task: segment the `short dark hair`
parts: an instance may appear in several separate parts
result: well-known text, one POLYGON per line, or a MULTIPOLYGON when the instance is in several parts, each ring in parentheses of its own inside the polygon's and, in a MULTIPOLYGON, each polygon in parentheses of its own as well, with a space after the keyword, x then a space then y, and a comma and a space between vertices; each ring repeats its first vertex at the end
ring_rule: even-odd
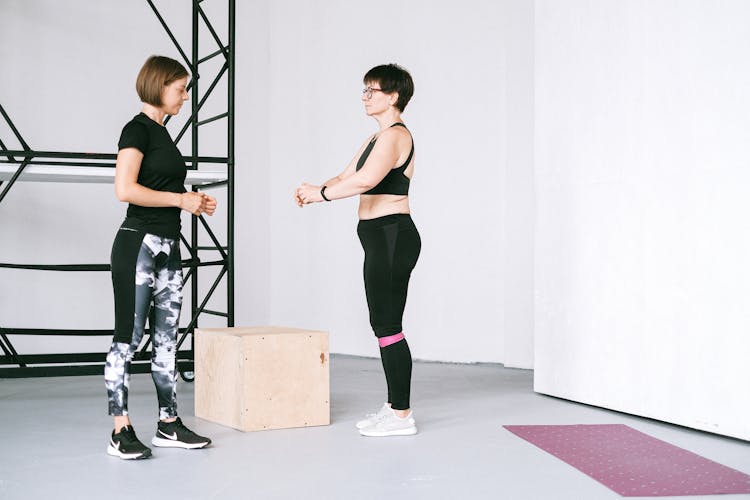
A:
POLYGON ((163 56, 152 55, 146 60, 139 73, 136 82, 136 91, 141 101, 158 107, 162 105, 161 97, 164 87, 181 78, 189 76, 187 69, 179 62, 173 59, 163 56))
POLYGON ((396 64, 387 64, 374 67, 367 72, 364 76, 363 83, 378 83, 382 91, 388 94, 397 92, 399 97, 395 105, 402 113, 414 93, 414 84, 411 76, 407 70, 396 64))

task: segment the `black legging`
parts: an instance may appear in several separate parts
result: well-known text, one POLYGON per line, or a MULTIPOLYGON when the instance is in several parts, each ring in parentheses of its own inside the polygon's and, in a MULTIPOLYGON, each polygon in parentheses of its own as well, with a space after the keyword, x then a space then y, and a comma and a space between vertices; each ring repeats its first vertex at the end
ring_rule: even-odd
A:
POLYGON ((182 297, 183 280, 180 253, 179 240, 159 236, 121 226, 113 244, 111 259, 115 309, 115 333, 105 365, 105 382, 108 394, 110 415, 120 416, 128 414, 128 395, 131 361, 142 340, 152 299, 154 303, 154 323, 150 325, 152 345, 151 354, 151 374, 157 390, 161 420, 177 417, 176 390, 176 348, 182 297))
MULTIPOLYGON (((376 336, 381 340, 403 332, 402 319, 406 302, 409 279, 419 257, 421 246, 420 236, 409 214, 395 214, 368 220, 360 220, 357 231, 365 253, 364 270, 364 282, 370 317, 370 323, 376 336)), ((388 400, 394 409, 409 409, 409 405, 412 362, 410 350, 405 338, 380 348, 388 389, 388 400)))

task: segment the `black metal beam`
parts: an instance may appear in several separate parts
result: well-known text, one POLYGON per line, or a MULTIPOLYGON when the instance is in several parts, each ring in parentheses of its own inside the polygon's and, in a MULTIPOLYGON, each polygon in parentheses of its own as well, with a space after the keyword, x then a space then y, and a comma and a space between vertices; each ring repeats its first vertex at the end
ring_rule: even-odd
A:
MULTIPOLYGON (((102 352, 95 353, 72 353, 44 354, 28 354, 24 355, 24 361, 28 364, 41 364, 64 363, 105 362, 107 354, 102 352)), ((0 356, 0 365, 9 365, 18 364, 11 356, 0 356)))
POLYGON ((223 312, 219 312, 206 309, 202 310, 203 314, 216 315, 214 316, 228 317, 228 314, 223 312))
MULTIPOLYGON (((194 4, 198 11, 205 24, 215 41, 217 45, 224 55, 228 62, 229 57, 228 54, 229 51, 224 48, 224 45, 216 33, 212 25, 208 19, 205 13, 200 6, 198 1, 195 1, 194 4)), ((231 5, 230 8, 231 11, 231 5)))
MULTIPOLYGON (((199 119, 199 112, 203 103, 213 89, 217 80, 215 80, 203 100, 199 101, 198 89, 197 84, 193 93, 194 97, 191 102, 192 104, 190 121, 191 127, 192 145, 191 153, 195 156, 199 155, 199 128, 197 122, 199 119)), ((192 3, 192 52, 193 62, 197 72, 199 65, 199 17, 197 4, 192 3)), ((191 315, 197 326, 197 309, 196 305, 198 301, 199 289, 198 287, 199 275, 197 268, 191 283, 191 315)), ((191 243, 193 250, 193 258, 199 260, 197 246, 199 246, 197 216, 191 216, 191 243)), ((174 142, 179 142, 180 138, 186 129, 183 130, 174 142)), ((192 191, 197 192, 198 188, 192 185, 192 191)), ((191 345, 194 349, 194 343, 192 340, 191 345)))
POLYGON ((31 149, 25 141, 12 121, 5 110, 1 104, 0 107, 0 112, 16 137, 19 142, 26 152, 31 149))
MULTIPOLYGON (((2 151, 7 151, 8 149, 2 140, 0 140, 0 149, 4 150, 2 151)), ((13 160, 14 163, 17 162, 14 157, 12 157, 9 159, 13 160)))
MULTIPOLYGON (((84 364, 82 365, 64 365, 42 366, 26 367, 0 368, 0 378, 19 378, 42 377, 77 376, 86 375, 104 375, 104 365, 100 364, 92 365, 84 364)), ((150 370, 150 363, 137 364, 133 362, 130 367, 130 373, 148 373, 150 370)))
MULTIPOLYGON (((49 271, 68 272, 97 272, 110 271, 112 267, 108 264, 60 264, 56 265, 46 264, 27 264, 5 263, 0 263, 0 268, 49 271)), ((211 261, 203 262, 198 259, 188 259, 182 261, 182 267, 208 267, 226 264, 224 260, 218 261, 211 261)), ((226 258, 226 256, 220 248, 216 250, 221 252, 223 257, 226 258)))
MULTIPOLYGON (((112 336, 115 330, 109 329, 48 329, 26 328, 11 328, 5 327, 1 330, 6 335, 14 335, 55 336, 112 336)), ((151 328, 144 328, 144 336, 151 336, 151 328)), ((183 327, 179 330, 182 332, 186 331, 183 327)))
POLYGON ((8 184, 4 187, 2 192, 0 192, 0 201, 1 203, 9 191, 18 179, 25 168, 28 164, 30 159, 26 158, 21 164, 8 182, 8 184))
POLYGON ((217 56, 217 55, 222 54, 230 48, 225 46, 226 47, 221 48, 210 54, 198 60, 198 63, 201 64, 210 60, 217 56))
POLYGON ((197 248, 198 250, 209 251, 218 251, 220 247, 221 248, 225 251, 229 248, 225 246, 224 247, 208 246, 198 246, 197 248))
MULTIPOLYGON (((186 248, 191 255, 192 256, 193 254, 192 246, 191 245, 187 240, 183 234, 181 232, 180 237, 180 238, 182 242, 186 247, 186 248)), ((195 258, 198 256, 196 256, 192 257, 195 258)))
POLYGON ((35 264, 22 264, 0 263, 0 268, 33 270, 54 271, 76 272, 87 271, 110 271, 110 264, 63 264, 57 265, 35 264))
MULTIPOLYGON (((211 287, 207 293, 203 301, 199 307, 198 306, 197 314, 193 316, 192 320, 186 328, 187 331, 192 333, 194 327, 197 322, 198 318, 213 294, 213 293, 217 287, 226 271, 226 267, 223 267, 221 271, 211 287)), ((177 345, 177 350, 181 346, 187 336, 183 336, 183 338, 179 341, 177 345)))
POLYGON ((223 259, 227 259, 227 253, 223 249, 221 245, 208 224, 205 219, 201 214, 198 218, 211 239, 217 251, 219 251, 223 259))
POLYGON ((197 125, 200 126, 204 125, 228 116, 228 112, 225 112, 210 118, 197 122, 197 125))
POLYGON ((2 345, 2 349, 6 354, 12 360, 14 364, 18 364, 21 368, 25 366, 24 362, 20 359, 18 354, 9 339, 8 339, 4 330, 0 328, 0 344, 2 345))
POLYGON ((198 117, 198 113, 220 80, 226 70, 227 72, 228 66, 226 62, 222 67, 206 92, 191 115, 190 119, 185 124, 180 132, 177 136, 174 142, 178 143, 190 125, 194 124, 198 117))
POLYGON ((235 101, 235 57, 236 51, 235 28, 235 0, 229 0, 228 11, 228 20, 229 72, 227 79, 227 106, 229 113, 227 121, 227 153, 228 187, 227 192, 228 204, 227 227, 227 245, 229 249, 227 260, 227 309, 228 313, 227 326, 234 327, 234 244, 234 231, 235 199, 234 195, 235 167, 235 123, 234 119, 235 101))
MULTIPOLYGON (((188 122, 175 141, 177 143, 189 126, 193 127, 193 145, 190 157, 184 157, 188 169, 196 169, 200 163, 227 164, 228 180, 192 186, 195 191, 227 186, 228 196, 227 219, 228 235, 226 245, 221 245, 204 218, 192 217, 190 242, 181 234, 181 239, 191 253, 190 258, 181 263, 186 270, 184 281, 191 280, 197 289, 198 268, 221 265, 221 270, 200 304, 197 295, 193 299, 191 321, 187 327, 179 329, 178 350, 189 335, 194 343, 193 331, 197 325, 199 317, 203 313, 227 318, 227 326, 234 326, 234 133, 235 47, 235 0, 228 0, 229 39, 226 44, 222 43, 203 9, 199 5, 202 0, 193 0, 193 53, 190 61, 152 0, 146 0, 192 73, 188 88, 193 93, 192 112, 188 122), (199 153, 198 127, 227 117, 227 156, 201 157, 199 153), (198 119, 199 112, 226 72, 227 76, 227 111, 202 121, 198 119), (221 54, 227 59, 203 97, 198 95, 199 65, 221 54), (220 49, 199 59, 199 26, 201 18, 220 49), (205 307, 226 275, 227 282, 227 312, 209 310, 205 307), (214 247, 198 245, 198 224, 203 225, 213 242, 214 247), (200 262, 198 251, 219 251, 222 260, 200 262)), ((79 330, 2 328, 0 332, 0 364, 20 365, 13 368, 0 368, 0 377, 55 376, 68 375, 101 374, 106 353, 74 353, 18 355, 7 335, 92 336, 112 336, 114 330, 79 330), (61 366, 26 366, 26 364, 69 363, 61 366)), ((0 202, 20 177, 24 169, 30 165, 98 167, 114 168, 117 154, 49 151, 34 151, 27 144, 4 109, 0 105, 0 112, 24 150, 9 150, 4 142, 0 141, 0 163, 20 164, 9 181, 0 181, 0 186, 5 188, 0 195, 0 202)), ((70 264, 58 265, 36 264, 0 264, 0 268, 29 269, 52 271, 109 271, 109 264, 70 264)), ((193 370, 194 350, 178 351, 178 366, 180 370, 193 370)), ((150 371, 150 362, 139 362, 132 365, 131 373, 144 373, 150 371)), ((139 355, 148 354, 147 347, 151 339, 149 326, 145 333, 147 340, 139 355)), ((171 119, 169 115, 165 120, 165 124, 171 119)))
POLYGON ((201 190, 203 190, 215 188, 228 185, 229 180, 224 180, 226 181, 219 181, 210 183, 195 185, 201 190))
MULTIPOLYGON (((104 364, 82 364, 78 365, 56 365, 25 367, 0 368, 0 378, 54 377, 65 376, 98 375, 104 375, 104 364)), ((151 370, 151 364, 149 360, 131 363, 130 370, 130 374, 136 374, 149 373, 151 370)), ((193 355, 191 351, 190 357, 177 359, 177 368, 179 372, 190 371, 194 371, 193 355)), ((180 353, 186 353, 190 351, 180 351, 180 353)))
MULTIPOLYGON (((24 360, 29 365, 45 364, 76 363, 105 363, 107 354, 102 352, 94 353, 72 353, 44 354, 29 354, 24 356, 24 360)), ((17 364, 10 356, 0 356, 0 365, 10 365, 17 364)), ((178 352, 179 359, 193 359, 188 357, 191 353, 187 350, 182 350, 178 352)), ((147 351, 146 354, 150 355, 152 351, 147 351)))
POLYGON ((217 266, 222 265, 222 266, 226 264, 225 260, 202 262, 204 261, 194 261, 190 260, 187 264, 183 264, 183 268, 188 267, 197 267, 195 268, 206 267, 217 266))
MULTIPOLYGON (((117 160, 117 154, 107 153, 58 152, 56 151, 44 151, 4 150, 0 152, 0 156, 4 156, 10 158, 11 156, 28 157, 29 159, 42 158, 77 159, 90 160, 117 160)), ((183 156, 186 165, 194 162, 201 163, 207 163, 226 164, 229 157, 218 157, 214 156, 208 157, 203 157, 183 156)), ((91 166, 91 163, 81 162, 79 166, 91 166)))
POLYGON ((147 0, 147 4, 148 3, 167 34, 183 58, 184 61, 190 69, 194 76, 197 72, 195 67, 194 69, 192 62, 190 61, 180 45, 166 23, 156 7, 151 0, 147 0))

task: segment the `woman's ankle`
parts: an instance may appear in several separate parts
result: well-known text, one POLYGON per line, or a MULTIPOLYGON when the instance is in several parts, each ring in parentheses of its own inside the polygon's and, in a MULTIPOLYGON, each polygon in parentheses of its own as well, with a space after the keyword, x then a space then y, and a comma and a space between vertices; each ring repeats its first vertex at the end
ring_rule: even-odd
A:
POLYGON ((114 416, 114 432, 119 433, 123 428, 131 425, 131 423, 128 416, 114 416))
POLYGON ((411 410, 409 409, 405 409, 403 410, 392 408, 393 411, 396 416, 400 418, 406 418, 411 414, 411 410))

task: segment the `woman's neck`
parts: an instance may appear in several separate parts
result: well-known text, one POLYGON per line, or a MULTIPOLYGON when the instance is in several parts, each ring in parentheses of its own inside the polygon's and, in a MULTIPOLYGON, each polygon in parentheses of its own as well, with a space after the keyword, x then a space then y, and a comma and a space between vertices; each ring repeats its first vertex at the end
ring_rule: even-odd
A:
POLYGON ((392 126, 393 124, 401 122, 401 116, 399 111, 395 108, 392 108, 387 111, 375 117, 378 122, 381 132, 386 129, 392 126))
POLYGON ((142 113, 149 117, 150 119, 163 126, 164 117, 167 116, 165 112, 159 108, 150 104, 145 103, 142 109, 142 113))

